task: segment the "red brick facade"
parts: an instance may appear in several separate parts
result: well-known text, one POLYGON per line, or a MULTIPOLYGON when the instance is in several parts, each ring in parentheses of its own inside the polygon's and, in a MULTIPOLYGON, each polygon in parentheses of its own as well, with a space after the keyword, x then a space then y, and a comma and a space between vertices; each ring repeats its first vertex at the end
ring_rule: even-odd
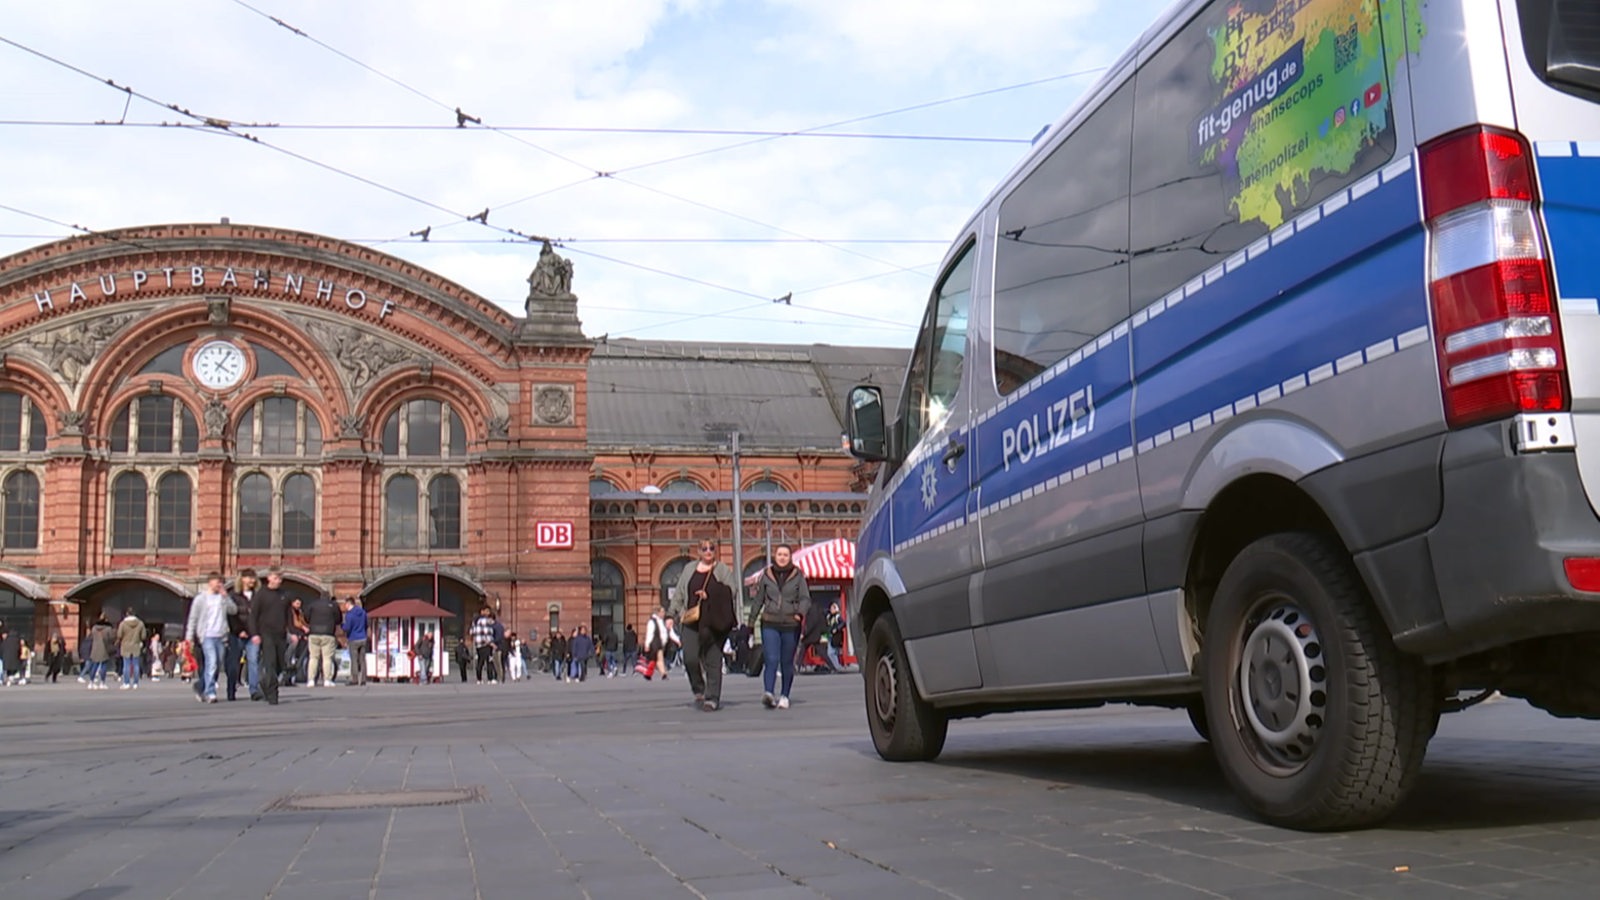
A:
MULTIPOLYGON (((626 581, 626 620, 641 624, 655 600, 662 570, 702 533, 729 537, 730 502, 662 495, 613 509, 590 493, 593 478, 628 493, 683 472, 710 492, 733 489, 726 452, 657 457, 649 448, 595 452, 586 439, 586 372, 592 347, 576 327, 550 329, 548 309, 521 319, 431 272, 368 248, 306 233, 224 224, 142 228, 51 243, 0 261, 0 393, 21 396, 24 410, 39 410, 48 436, 43 449, 0 449, 0 478, 27 471, 39 481, 36 545, 9 536, 0 554, 0 587, 36 602, 33 636, 80 634, 83 619, 120 595, 151 589, 182 600, 208 571, 280 565, 302 589, 368 595, 374 603, 408 595, 431 600, 436 578, 448 606, 468 612, 481 600, 497 608, 513 630, 545 629, 555 612, 564 628, 590 622, 591 562, 600 557, 618 564, 626 581), (207 390, 197 380, 195 350, 211 341, 226 341, 242 354, 246 373, 238 383, 207 390), (253 472, 272 485, 270 542, 246 522, 241 487, 253 472), (307 475, 315 487, 314 538, 289 540, 301 520, 288 479, 307 475), (386 495, 397 478, 414 478, 425 496, 398 526, 386 495), (571 523, 571 549, 534 549, 536 522, 571 523), (440 479, 459 485, 459 526, 430 519, 452 501, 431 494, 440 479), (391 453, 390 421, 401 438, 447 445, 419 456, 391 453), (241 429, 269 408, 287 412, 241 441, 241 429), (461 453, 450 449, 455 420, 460 419, 461 453), (146 484, 149 500, 117 490, 146 484), (185 477, 189 522, 182 527, 185 477)), ((849 491, 851 463, 844 455, 792 454, 744 458, 745 481, 764 479, 802 493, 849 491)), ((776 532, 803 543, 854 533, 851 506, 777 495, 776 532)), ((761 555, 768 524, 751 494, 745 524, 746 560, 761 555)))

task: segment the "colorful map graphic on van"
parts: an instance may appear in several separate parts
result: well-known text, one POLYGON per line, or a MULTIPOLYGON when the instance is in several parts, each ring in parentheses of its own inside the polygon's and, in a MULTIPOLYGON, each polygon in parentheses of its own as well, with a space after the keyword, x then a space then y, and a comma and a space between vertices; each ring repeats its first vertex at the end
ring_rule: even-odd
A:
POLYGON ((1199 113, 1190 128, 1190 152, 1198 161, 1219 165, 1232 185, 1232 210, 1241 222, 1258 222, 1275 229, 1311 199, 1320 173, 1344 174, 1393 130, 1389 86, 1394 66, 1421 36, 1406 35, 1405 22, 1420 28, 1422 0, 1237 0, 1223 4, 1223 18, 1211 30, 1211 77, 1219 92, 1216 105, 1199 113))

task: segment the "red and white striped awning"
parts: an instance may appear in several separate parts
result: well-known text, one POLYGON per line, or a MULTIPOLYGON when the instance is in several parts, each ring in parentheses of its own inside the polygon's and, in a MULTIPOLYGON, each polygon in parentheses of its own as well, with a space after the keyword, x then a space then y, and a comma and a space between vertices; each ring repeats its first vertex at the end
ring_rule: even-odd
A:
POLYGON ((794 561, 811 581, 853 581, 855 565, 855 543, 847 539, 840 538, 827 541, 807 547, 794 554, 794 561))

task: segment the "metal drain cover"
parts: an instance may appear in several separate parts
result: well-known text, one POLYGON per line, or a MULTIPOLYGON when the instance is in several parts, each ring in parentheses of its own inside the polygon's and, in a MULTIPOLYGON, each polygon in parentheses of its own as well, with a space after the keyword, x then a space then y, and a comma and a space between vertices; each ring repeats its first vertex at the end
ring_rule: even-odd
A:
POLYGON ((269 808, 275 810, 327 811, 361 809, 439 806, 480 802, 483 798, 483 788, 477 786, 460 788, 424 789, 292 795, 279 799, 269 808))

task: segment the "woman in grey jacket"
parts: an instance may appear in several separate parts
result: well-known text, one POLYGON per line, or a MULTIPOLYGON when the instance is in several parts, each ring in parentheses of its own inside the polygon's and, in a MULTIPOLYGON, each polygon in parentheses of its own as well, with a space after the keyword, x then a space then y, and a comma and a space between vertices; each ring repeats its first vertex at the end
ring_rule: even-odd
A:
MULTIPOLYGON (((719 545, 715 539, 702 539, 698 546, 700 558, 696 565, 685 567, 671 593, 669 617, 680 626, 679 631, 686 671, 697 707, 709 712, 720 708, 722 680, 722 643, 733 623, 709 622, 704 617, 692 624, 683 622, 685 614, 706 599, 708 582, 714 581, 731 592, 732 599, 740 596, 740 588, 731 567, 719 559, 719 545)), ((734 599, 733 618, 738 619, 738 602, 734 599)))
POLYGON ((792 562, 792 548, 786 544, 778 544, 773 550, 773 564, 764 569, 756 588, 757 598, 760 603, 760 624, 762 643, 764 692, 762 702, 766 708, 788 709, 795 676, 795 659, 804 611, 810 600, 809 586, 803 573, 792 562), (780 668, 782 676, 781 691, 775 698, 774 693, 780 668))

